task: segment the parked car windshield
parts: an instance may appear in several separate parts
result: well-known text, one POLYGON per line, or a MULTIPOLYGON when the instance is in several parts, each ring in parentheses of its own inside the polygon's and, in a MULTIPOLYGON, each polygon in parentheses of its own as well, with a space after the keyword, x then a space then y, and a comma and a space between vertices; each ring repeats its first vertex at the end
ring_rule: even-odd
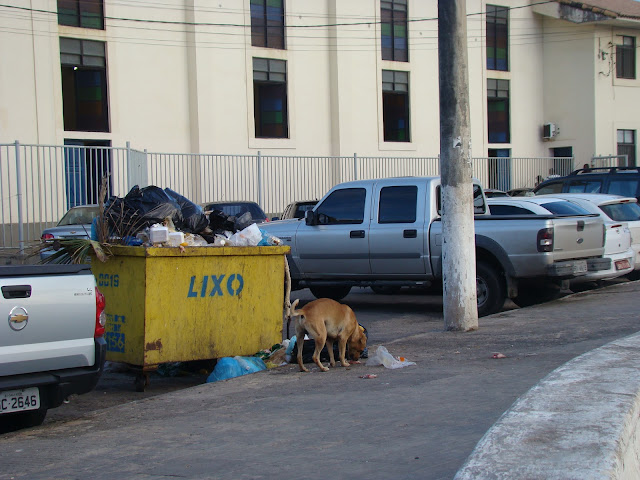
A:
POLYGON ((57 225, 58 226, 74 225, 87 224, 91 224, 94 218, 98 216, 99 212, 99 206, 81 206, 71 208, 62 218, 57 225))
POLYGON ((620 203, 604 205, 600 206, 601 210, 603 210, 607 216, 616 221, 633 221, 640 220, 640 206, 636 203, 630 203, 620 203))
POLYGON ((588 215, 591 213, 579 206, 570 202, 566 201, 560 201, 556 202, 549 202, 541 205, 552 213, 558 215, 588 215))

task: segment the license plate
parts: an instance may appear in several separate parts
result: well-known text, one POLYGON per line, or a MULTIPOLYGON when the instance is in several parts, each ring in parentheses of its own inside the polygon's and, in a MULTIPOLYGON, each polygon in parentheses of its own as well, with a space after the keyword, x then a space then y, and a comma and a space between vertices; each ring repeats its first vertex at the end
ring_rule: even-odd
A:
POLYGON ((587 262, 585 261, 579 261, 574 264, 573 270, 574 274, 579 274, 588 272, 587 271, 587 262))
POLYGON ((39 391, 37 387, 32 387, 24 389, 0 392, 0 414, 3 414, 22 411, 39 409, 40 405, 39 391))
POLYGON ((621 270, 630 268, 630 264, 628 259, 625 259, 621 260, 615 261, 615 264, 616 270, 621 270))

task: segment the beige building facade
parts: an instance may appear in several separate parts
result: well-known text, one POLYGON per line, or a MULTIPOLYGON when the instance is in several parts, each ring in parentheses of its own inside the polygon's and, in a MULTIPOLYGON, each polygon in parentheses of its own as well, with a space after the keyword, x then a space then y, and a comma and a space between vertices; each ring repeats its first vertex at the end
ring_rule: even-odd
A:
MULTIPOLYGON (((58 0, 11 0, 0 8, 0 50, 4 61, 0 73, 0 143, 104 145, 122 148, 128 140, 135 148, 161 152, 292 155, 342 156, 347 155, 432 157, 439 154, 438 33, 436 0, 167 0, 163 2, 58 0)), ((640 101, 640 82, 636 69, 636 53, 640 28, 640 3, 630 0, 580 2, 512 0, 491 3, 479 0, 468 0, 467 13, 472 149, 474 157, 521 157, 576 156, 576 162, 589 162, 593 156, 627 153, 635 163, 640 101)))

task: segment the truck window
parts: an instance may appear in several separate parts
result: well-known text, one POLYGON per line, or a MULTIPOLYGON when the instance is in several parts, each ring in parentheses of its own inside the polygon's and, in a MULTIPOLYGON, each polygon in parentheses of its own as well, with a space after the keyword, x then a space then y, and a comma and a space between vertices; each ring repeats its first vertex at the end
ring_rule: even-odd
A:
POLYGON ((560 215, 589 215, 590 212, 579 206, 568 201, 560 201, 556 202, 551 202, 545 203, 541 206, 553 214, 560 215))
POLYGON ((413 223, 416 221, 417 199, 417 186, 394 186, 382 188, 380 192, 379 209, 378 223, 413 223))
POLYGON ((490 205, 489 207, 491 215, 536 215, 531 211, 522 207, 509 205, 490 205))
POLYGON ((542 187, 535 191, 536 196, 537 195, 541 195, 548 194, 561 193, 563 189, 563 182, 553 182, 542 187))
MULTIPOLYGON (((600 193, 602 189, 602 182, 599 180, 572 180, 569 184, 569 193, 600 193)), ((541 194, 541 192, 537 192, 537 194, 541 194)))
MULTIPOLYGON (((474 215, 479 214, 485 214, 487 211, 487 209, 482 191, 479 185, 475 184, 473 186, 473 201, 474 215)), ((436 187, 436 201, 437 211, 439 215, 442 215, 442 206, 441 187, 440 185, 436 187)))
POLYGON ((627 179, 611 180, 609 186, 609 191, 606 193, 612 194, 630 197, 635 197, 638 184, 640 180, 637 178, 633 179, 627 179))
POLYGON ((339 224, 359 224, 363 223, 365 206, 366 190, 362 188, 350 188, 333 191, 321 204, 316 211, 318 218, 318 223, 322 225, 339 224))

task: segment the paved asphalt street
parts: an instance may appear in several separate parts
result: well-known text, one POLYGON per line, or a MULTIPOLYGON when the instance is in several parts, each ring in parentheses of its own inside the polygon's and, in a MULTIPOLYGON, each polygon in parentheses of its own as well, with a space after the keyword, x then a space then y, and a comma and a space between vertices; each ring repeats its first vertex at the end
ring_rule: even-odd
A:
POLYGON ((302 479, 352 478, 373 479, 452 479, 483 435, 515 401, 552 371, 578 355, 640 330, 640 282, 629 282, 570 296, 550 303, 523 309, 514 309, 480 319, 480 328, 474 332, 462 333, 444 332, 440 306, 411 302, 400 297, 378 296, 373 303, 356 291, 345 298, 368 331, 370 355, 382 344, 394 355, 405 357, 418 365, 395 370, 358 364, 323 372, 300 373, 294 364, 226 381, 196 386, 97 411, 79 418, 0 436, 0 479, 90 478, 95 479, 129 478, 302 479), (360 378, 366 374, 377 374, 377 378, 360 378), (492 358, 498 352, 507 358, 492 358))

